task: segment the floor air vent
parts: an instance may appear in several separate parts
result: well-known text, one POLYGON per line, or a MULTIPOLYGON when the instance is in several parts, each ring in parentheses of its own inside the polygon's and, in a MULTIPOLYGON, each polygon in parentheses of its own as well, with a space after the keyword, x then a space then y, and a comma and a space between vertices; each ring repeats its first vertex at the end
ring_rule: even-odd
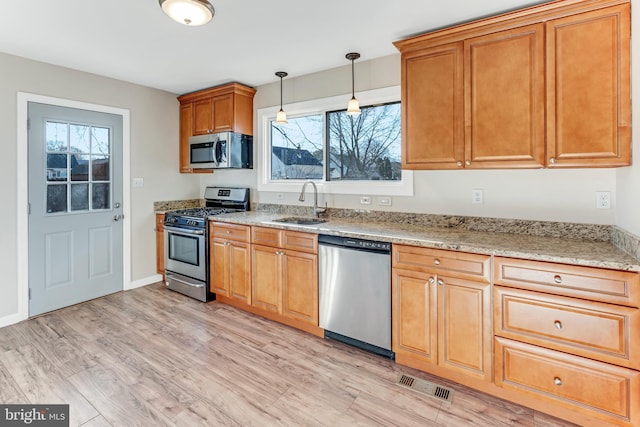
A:
POLYGON ((396 383, 399 385, 448 402, 452 402, 453 393, 452 389, 424 380, 420 379, 404 374, 400 374, 396 383))

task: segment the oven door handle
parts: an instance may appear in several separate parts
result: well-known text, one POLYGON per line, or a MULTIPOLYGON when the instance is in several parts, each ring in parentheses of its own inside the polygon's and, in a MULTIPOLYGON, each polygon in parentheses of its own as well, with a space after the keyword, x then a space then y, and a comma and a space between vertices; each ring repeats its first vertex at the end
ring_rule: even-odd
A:
POLYGON ((179 278, 172 274, 167 272, 165 275, 167 279, 170 279, 183 284, 196 288, 201 288, 205 286, 203 283, 197 282, 198 283, 190 282, 186 281, 179 278))
POLYGON ((166 231, 171 232, 176 234, 191 235, 204 235, 205 231, 203 230, 192 230, 174 227, 169 226, 165 225, 164 228, 166 231))

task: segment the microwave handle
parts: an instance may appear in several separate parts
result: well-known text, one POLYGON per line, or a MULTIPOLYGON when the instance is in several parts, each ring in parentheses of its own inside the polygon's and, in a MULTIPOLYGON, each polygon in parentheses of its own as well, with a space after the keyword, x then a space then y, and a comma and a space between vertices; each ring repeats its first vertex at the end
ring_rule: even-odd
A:
POLYGON ((216 167, 218 167, 220 163, 222 155, 222 147, 220 143, 220 139, 221 138, 217 137, 214 148, 214 162, 216 167))

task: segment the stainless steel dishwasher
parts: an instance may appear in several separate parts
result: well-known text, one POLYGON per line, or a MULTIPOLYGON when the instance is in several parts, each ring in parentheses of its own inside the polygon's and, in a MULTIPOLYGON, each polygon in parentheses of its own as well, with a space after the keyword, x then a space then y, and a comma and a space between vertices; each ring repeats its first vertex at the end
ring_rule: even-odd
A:
POLYGON ((325 235, 318 235, 319 251, 319 319, 320 327, 324 329, 325 337, 341 341, 390 358, 394 357, 391 347, 391 243, 325 235))

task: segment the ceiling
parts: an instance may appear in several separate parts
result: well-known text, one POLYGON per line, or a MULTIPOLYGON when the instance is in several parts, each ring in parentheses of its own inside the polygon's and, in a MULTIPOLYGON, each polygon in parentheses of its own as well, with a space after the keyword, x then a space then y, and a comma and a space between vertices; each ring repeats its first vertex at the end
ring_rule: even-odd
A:
POLYGON ((139 84, 180 94, 232 81, 257 86, 279 80, 273 73, 283 69, 292 77, 350 64, 344 54, 353 51, 361 53, 360 61, 398 53, 392 42, 425 31, 539 2, 534 0, 321 0, 211 0, 216 12, 214 19, 203 27, 186 27, 165 16, 156 0, 0 0, 0 51, 36 60, 139 84))

